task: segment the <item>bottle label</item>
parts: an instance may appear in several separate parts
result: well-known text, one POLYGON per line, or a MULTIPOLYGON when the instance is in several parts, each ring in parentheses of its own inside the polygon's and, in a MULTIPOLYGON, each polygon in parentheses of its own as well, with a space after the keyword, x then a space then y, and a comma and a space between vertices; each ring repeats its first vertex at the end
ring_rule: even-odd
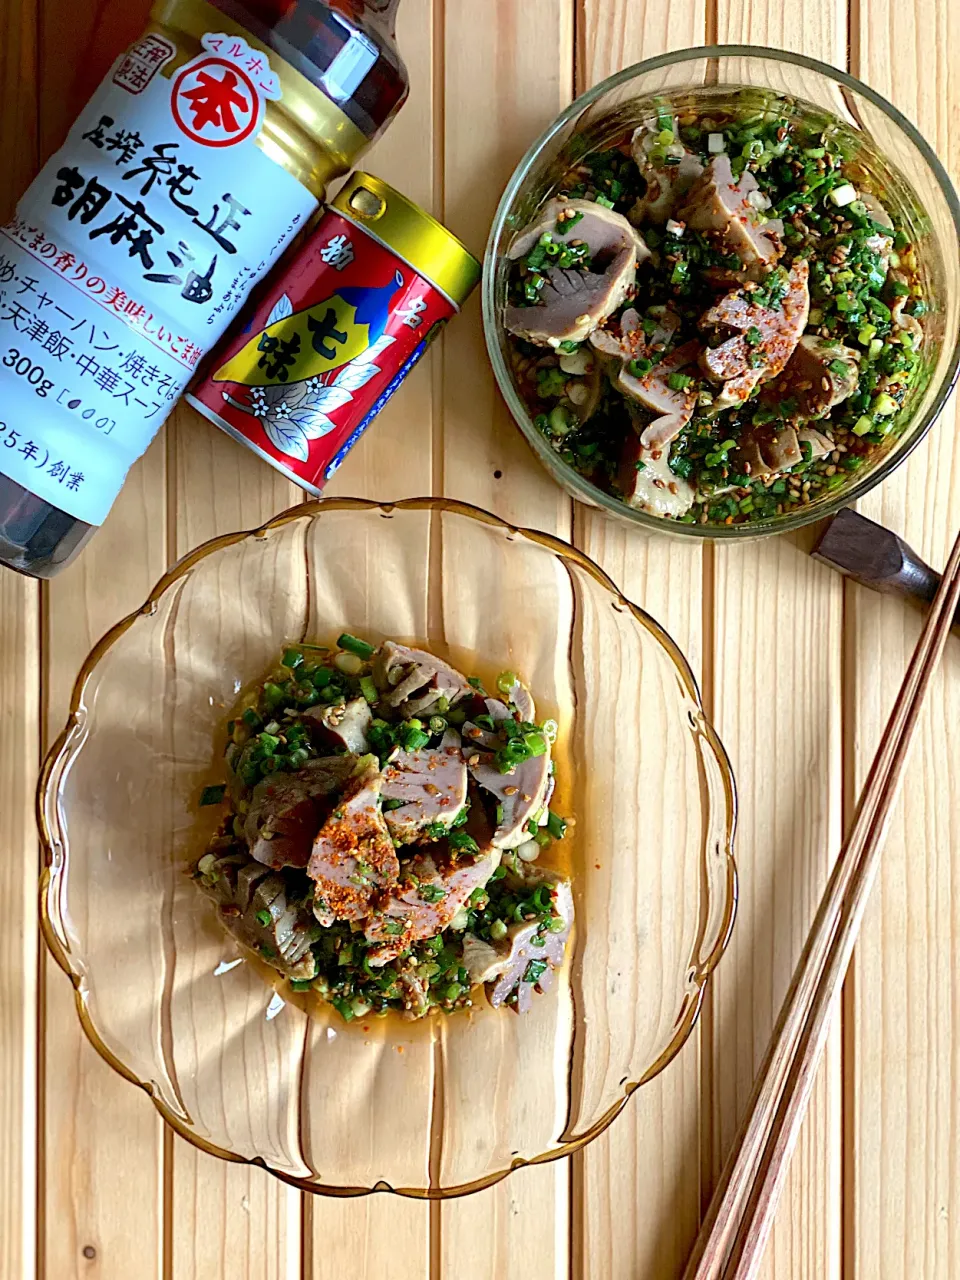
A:
POLYGON ((132 463, 143 453, 194 373, 199 360, 219 339, 255 283, 262 278, 319 206, 312 194, 256 145, 267 102, 281 97, 267 57, 236 36, 204 35, 201 55, 171 73, 178 49, 166 36, 151 32, 120 58, 73 128, 63 148, 50 160, 18 205, 16 218, 0 231, 0 472, 81 521, 101 525, 132 463))

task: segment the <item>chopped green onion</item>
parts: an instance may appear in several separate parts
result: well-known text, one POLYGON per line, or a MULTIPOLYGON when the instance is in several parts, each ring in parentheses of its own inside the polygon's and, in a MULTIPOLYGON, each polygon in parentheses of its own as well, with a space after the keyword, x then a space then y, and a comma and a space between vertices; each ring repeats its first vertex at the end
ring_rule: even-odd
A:
POLYGON ((423 731, 418 725, 411 721, 402 725, 399 731, 400 744, 408 751, 416 751, 427 745, 430 739, 430 734, 423 731))
POLYGON ((849 183, 844 183, 833 188, 828 194, 829 198, 836 207, 840 208, 852 204, 858 198, 856 189, 849 183))
POLYGON ((874 414, 881 416, 889 416, 897 412, 899 406, 892 396, 886 393, 882 393, 876 397, 871 407, 874 414))
POLYGON ((861 437, 870 433, 873 429, 873 420, 868 416, 863 414, 852 428, 854 434, 861 437))
POLYGON ((284 651, 281 661, 283 666, 293 671, 304 662, 304 657, 302 652, 293 648, 289 648, 284 651))
POLYGON ((258 730, 262 727, 262 721, 260 717, 253 708, 247 708, 243 713, 242 718, 243 722, 251 729, 258 730))
POLYGON ((559 840, 564 838, 567 830, 567 821, 549 809, 548 814, 547 829, 550 835, 555 839, 559 840))
POLYGON ((530 758, 533 753, 524 740, 515 739, 510 741, 502 748, 496 752, 496 762, 499 772, 503 774, 510 773, 517 765, 530 758))
POLYGON ((613 209, 615 205, 615 201, 608 199, 602 195, 597 194, 595 198, 596 203, 606 208, 613 209))
POLYGON ((653 362, 646 358, 638 358, 628 362, 627 367, 628 373, 632 376, 638 378, 642 378, 648 374, 653 368, 653 362))
POLYGON ((286 690, 281 686, 268 680, 264 685, 264 702, 268 710, 274 710, 280 706, 286 698, 286 690))
POLYGON ((556 742, 559 731, 559 726, 556 720, 552 719, 548 719, 543 722, 541 728, 548 741, 551 743, 556 742))
POLYGON ((434 884, 427 884, 419 886, 419 897, 424 901, 431 903, 436 903, 442 900, 446 896, 446 892, 441 886, 434 884))
POLYGON ((334 997, 330 999, 334 1007, 345 1021, 350 1022, 355 1016, 353 1007, 351 1003, 338 997, 334 997))
POLYGON ((563 436, 569 433, 573 426, 573 422, 570 414, 564 406, 558 404, 552 410, 548 417, 549 428, 554 435, 563 436))
POLYGON ((745 341, 752 347, 758 346, 762 340, 762 335, 760 329, 756 326, 752 326, 745 332, 745 341))
POLYGON ((504 694, 509 694, 515 685, 519 683, 517 675, 513 672, 509 671, 503 671, 497 678, 496 684, 499 691, 504 694))
POLYGON ((506 937, 508 931, 508 927, 503 920, 498 918, 493 921, 490 926, 490 936, 493 941, 499 941, 506 937))
POLYGON ((379 694, 373 679, 369 676, 364 675, 360 679, 360 691, 367 703, 373 705, 378 701, 379 694))
POLYGON ((445 732, 447 728, 447 720, 443 717, 438 715, 430 717, 428 724, 431 734, 439 734, 445 732))
POLYGON ((470 835, 463 831, 455 831, 450 833, 448 840, 448 844, 451 849, 461 853, 475 853, 479 852, 479 847, 476 841, 470 835))
POLYGON ((849 365, 842 360, 836 359, 829 362, 828 367, 829 371, 838 377, 845 378, 849 372, 849 365))
POLYGON ((269 911, 263 908, 256 913, 256 922, 263 927, 268 927, 272 921, 272 917, 269 911))
POLYGON ((351 653, 365 661, 370 659, 375 652, 374 647, 362 640, 348 633, 344 633, 337 639, 337 644, 340 649, 351 653))
POLYGON ((522 981, 526 983, 535 983, 540 979, 549 966, 546 961, 532 960, 528 965, 523 977, 522 981))
POLYGON ((313 980, 309 979, 290 979, 290 986, 292 991, 299 992, 304 992, 312 989, 313 984, 313 980))
POLYGON ((224 797, 226 790, 226 786, 222 784, 205 787, 201 793, 200 802, 200 807, 215 805, 221 803, 224 797))

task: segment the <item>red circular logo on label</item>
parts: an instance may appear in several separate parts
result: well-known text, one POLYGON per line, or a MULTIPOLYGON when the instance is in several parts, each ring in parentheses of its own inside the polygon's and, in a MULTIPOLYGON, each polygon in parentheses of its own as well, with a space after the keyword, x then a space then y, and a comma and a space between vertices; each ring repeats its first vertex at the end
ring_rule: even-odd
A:
POLYGON ((172 90, 172 111, 178 126, 192 140, 209 147, 227 147, 243 142, 255 132, 261 116, 261 101, 256 88, 248 75, 233 62, 214 56, 207 56, 185 67, 175 79, 172 90))

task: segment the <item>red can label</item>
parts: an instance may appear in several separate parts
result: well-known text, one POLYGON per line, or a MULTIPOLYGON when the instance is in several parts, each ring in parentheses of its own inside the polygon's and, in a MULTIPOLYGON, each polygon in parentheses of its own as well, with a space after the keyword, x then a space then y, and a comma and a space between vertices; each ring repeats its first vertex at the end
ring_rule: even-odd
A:
POLYGON ((214 352, 188 399, 211 420, 250 445, 302 486, 319 493, 351 448, 425 350, 431 338, 456 310, 448 298, 377 240, 335 211, 329 210, 289 268, 214 352))

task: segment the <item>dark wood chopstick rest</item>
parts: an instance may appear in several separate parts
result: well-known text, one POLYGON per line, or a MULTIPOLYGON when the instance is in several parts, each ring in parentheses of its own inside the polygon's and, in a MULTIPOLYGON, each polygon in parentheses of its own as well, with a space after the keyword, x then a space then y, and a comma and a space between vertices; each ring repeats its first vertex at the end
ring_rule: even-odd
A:
MULTIPOLYGON (((817 559, 830 565, 864 586, 883 593, 904 595, 926 605, 933 600, 942 577, 922 560, 906 542, 893 532, 850 509, 844 509, 832 520, 811 553, 817 559)), ((960 611, 954 619, 954 628, 960 627, 960 611)))

